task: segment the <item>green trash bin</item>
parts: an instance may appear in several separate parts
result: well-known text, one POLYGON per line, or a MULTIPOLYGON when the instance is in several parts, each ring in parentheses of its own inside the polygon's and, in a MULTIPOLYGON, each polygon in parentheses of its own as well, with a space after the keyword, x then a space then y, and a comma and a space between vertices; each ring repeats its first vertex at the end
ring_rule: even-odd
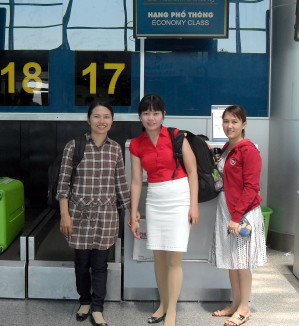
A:
POLYGON ((268 207, 262 206, 261 208, 263 217, 264 217, 265 236, 265 237, 267 241, 268 228, 269 230, 270 217, 273 212, 273 210, 272 209, 268 207))

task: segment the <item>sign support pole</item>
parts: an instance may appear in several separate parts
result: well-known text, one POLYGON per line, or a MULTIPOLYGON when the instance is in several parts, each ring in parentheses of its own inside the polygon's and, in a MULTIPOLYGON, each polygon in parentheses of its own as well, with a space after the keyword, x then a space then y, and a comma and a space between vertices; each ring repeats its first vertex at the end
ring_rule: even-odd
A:
POLYGON ((140 100, 142 99, 144 95, 144 91, 145 73, 145 38, 140 38, 140 100))

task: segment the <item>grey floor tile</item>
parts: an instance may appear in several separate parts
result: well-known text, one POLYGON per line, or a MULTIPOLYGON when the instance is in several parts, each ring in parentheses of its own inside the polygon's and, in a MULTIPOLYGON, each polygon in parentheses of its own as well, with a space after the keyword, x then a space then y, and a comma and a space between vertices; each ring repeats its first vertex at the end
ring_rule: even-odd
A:
MULTIPOLYGON (((250 305, 252 313, 250 320, 244 325, 248 326, 299 326, 299 282, 292 274, 293 255, 283 253, 268 249, 268 264, 253 271, 253 287, 250 305)), ((91 325, 89 320, 80 323, 76 321, 75 316, 79 306, 78 301, 68 300, 36 300, 30 299, 24 300, 0 299, 0 326, 84 326, 91 325)), ((104 315, 110 326, 138 326, 147 325, 147 317, 157 309, 159 303, 151 301, 123 302, 106 302, 104 315)), ((225 302, 179 302, 177 308, 177 326, 198 326, 203 325, 222 326, 227 317, 211 317, 212 312, 229 304, 225 302)))
POLYGON ((69 320, 74 308, 74 302, 68 301, 60 301, 38 300, 22 300, 2 299, 0 302, 0 317, 1 315, 0 324, 2 326, 17 326, 21 325, 40 326, 64 326, 69 324, 69 320))
POLYGON ((104 317, 109 324, 109 326, 132 326, 147 325, 147 318, 153 311, 153 302, 149 301, 150 302, 127 302, 121 301, 123 302, 107 302, 105 305, 104 317))

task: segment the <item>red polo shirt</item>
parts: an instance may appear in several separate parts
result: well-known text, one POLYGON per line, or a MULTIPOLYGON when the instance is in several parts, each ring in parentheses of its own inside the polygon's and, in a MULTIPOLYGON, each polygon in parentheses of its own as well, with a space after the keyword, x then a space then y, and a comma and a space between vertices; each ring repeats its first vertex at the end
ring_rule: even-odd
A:
MULTIPOLYGON (((188 176, 184 169, 180 166, 176 172, 174 178, 172 179, 172 175, 176 167, 176 163, 173 157, 173 148, 169 132, 166 127, 162 126, 157 143, 156 148, 148 136, 146 131, 138 137, 131 140, 129 149, 132 154, 140 158, 142 166, 147 173, 148 177, 148 182, 152 183, 161 182, 178 179, 188 176)), ((179 130, 175 129, 175 136, 179 130)))

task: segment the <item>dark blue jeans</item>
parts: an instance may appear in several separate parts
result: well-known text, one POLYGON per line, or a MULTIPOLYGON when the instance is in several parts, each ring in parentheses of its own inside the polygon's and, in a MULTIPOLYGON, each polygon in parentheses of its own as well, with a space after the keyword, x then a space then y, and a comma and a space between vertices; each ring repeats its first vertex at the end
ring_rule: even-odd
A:
POLYGON ((94 249, 90 250, 83 250, 75 249, 75 267, 76 283, 77 291, 80 297, 79 301, 81 305, 87 305, 91 304, 93 311, 103 312, 104 298, 105 300, 106 293, 107 273, 109 249, 105 250, 98 250, 94 249))

